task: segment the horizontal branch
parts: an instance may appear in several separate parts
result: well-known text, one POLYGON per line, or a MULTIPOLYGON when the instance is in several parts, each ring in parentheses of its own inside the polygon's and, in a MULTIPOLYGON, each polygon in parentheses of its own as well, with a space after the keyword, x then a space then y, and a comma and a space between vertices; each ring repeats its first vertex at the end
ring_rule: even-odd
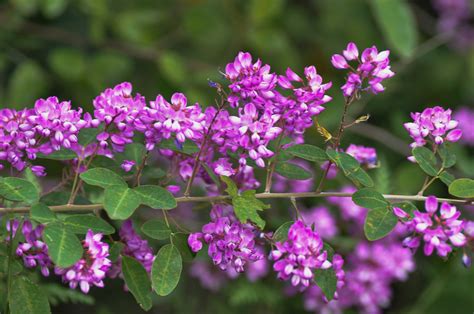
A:
MULTIPOLYGON (((304 192, 300 193, 260 193, 256 194, 256 198, 260 199, 303 198, 346 197, 352 197, 353 193, 335 192, 304 192)), ((103 209, 103 204, 90 204, 88 205, 58 205, 48 207, 55 212, 87 212, 103 209)), ((214 202, 232 199, 229 195, 219 195, 217 196, 206 196, 180 197, 176 198, 177 203, 194 202, 214 202)), ((385 199, 392 201, 425 201, 428 197, 419 195, 404 195, 384 194, 385 199)), ((438 201, 452 204, 463 205, 474 205, 474 200, 451 199, 447 198, 438 198, 438 201)), ((28 213, 31 207, 17 207, 15 208, 0 208, 0 213, 28 213)))

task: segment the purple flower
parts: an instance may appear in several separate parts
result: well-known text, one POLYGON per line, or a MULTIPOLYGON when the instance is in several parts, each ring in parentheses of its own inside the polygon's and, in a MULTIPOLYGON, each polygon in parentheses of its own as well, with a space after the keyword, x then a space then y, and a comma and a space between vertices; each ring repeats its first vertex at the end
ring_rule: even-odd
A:
POLYGON ((91 285, 99 287, 104 287, 104 280, 108 271, 111 266, 111 261, 107 258, 109 255, 109 245, 106 243, 101 241, 102 237, 101 233, 95 234, 90 230, 89 230, 86 235, 83 245, 85 251, 83 257, 71 267, 65 268, 55 267, 55 273, 62 276, 62 280, 69 283, 70 288, 75 289, 78 285, 83 293, 88 293, 91 285))
POLYGON ((264 255, 256 248, 255 239, 257 231, 252 225, 240 223, 232 214, 225 214, 229 209, 220 205, 215 205, 211 213, 211 222, 202 227, 202 232, 192 233, 188 239, 188 243, 193 252, 197 252, 201 250, 204 243, 208 244, 208 253, 214 263, 222 270, 233 269, 237 272, 243 272, 247 263, 255 262, 262 259, 264 255))
POLYGON ((432 254, 435 249, 437 254, 442 257, 446 257, 452 250, 452 246, 461 247, 465 245, 467 241, 466 236, 462 233, 465 222, 458 219, 461 213, 456 208, 456 207, 445 202, 442 203, 438 212, 438 202, 435 196, 429 196, 425 202, 425 206, 426 212, 415 211, 413 219, 404 223, 414 235, 405 238, 403 242, 406 247, 416 250, 423 240, 424 244, 424 254, 428 256, 432 254))
POLYGON ((333 55, 331 59, 333 66, 337 69, 349 69, 349 72, 346 83, 341 88, 345 97, 350 97, 355 93, 369 89, 372 93, 377 94, 384 91, 384 87, 381 83, 386 79, 393 77, 395 73, 390 69, 389 52, 388 50, 379 52, 375 46, 368 48, 363 51, 360 60, 357 46, 351 42, 347 46, 342 55, 338 54, 333 55), (358 64, 356 68, 351 66, 348 61, 357 60, 358 64), (366 87, 363 86, 365 82, 369 85, 366 87))
POLYGON ((310 225, 314 224, 314 228, 323 239, 330 239, 337 235, 338 229, 335 218, 326 207, 322 206, 317 206, 312 208, 308 211, 301 212, 302 217, 306 224, 310 225))
POLYGON ((229 162, 229 158, 219 158, 218 160, 213 163, 213 169, 216 174, 228 177, 233 175, 237 172, 232 168, 232 164, 229 162))
POLYGON ((470 146, 474 146, 474 110, 467 108, 469 107, 464 107, 457 110, 454 114, 454 119, 459 121, 458 127, 462 131, 462 135, 461 141, 470 146))
POLYGON ((409 122, 404 124, 405 129, 407 130, 414 141, 410 146, 413 147, 424 146, 427 142, 427 140, 431 140, 437 145, 441 144, 445 141, 454 142, 458 141, 461 137, 462 133, 461 129, 457 128, 458 124, 458 121, 451 119, 451 109, 446 110, 441 107, 437 106, 432 108, 427 108, 422 112, 411 113, 411 116, 414 122, 409 122))
MULTIPOLYGON (((19 242, 18 246, 16 249, 16 255, 22 258, 25 267, 30 268, 40 267, 41 273, 45 276, 49 276, 49 268, 52 267, 52 262, 48 255, 48 248, 42 239, 42 235, 44 227, 43 225, 39 225, 35 228, 33 228, 32 223, 28 220, 24 220, 22 227, 22 233, 25 239, 25 242, 19 242)), ((18 219, 13 221, 13 235, 14 237, 19 225, 18 219)), ((11 221, 7 221, 7 230, 11 233, 11 221)), ((11 237, 7 234, 7 242, 11 237)))
POLYGON ((121 165, 121 168, 126 172, 130 172, 135 165, 135 161, 126 160, 125 159, 121 165))
POLYGON ((314 276, 313 272, 317 269, 326 269, 332 266, 331 262, 327 258, 327 252, 323 250, 323 242, 317 232, 306 226, 301 220, 297 220, 290 228, 288 232, 288 239, 284 242, 279 242, 275 243, 276 249, 271 252, 271 257, 275 262, 273 266, 274 270, 278 273, 278 278, 282 280, 291 280, 291 284, 295 287, 299 287, 303 289, 309 286, 314 276))
POLYGON ((370 169, 371 168, 375 168, 377 165, 377 154, 375 148, 362 146, 363 145, 358 145, 350 144, 347 148, 345 152, 350 155, 354 157, 362 166, 365 166, 370 169))

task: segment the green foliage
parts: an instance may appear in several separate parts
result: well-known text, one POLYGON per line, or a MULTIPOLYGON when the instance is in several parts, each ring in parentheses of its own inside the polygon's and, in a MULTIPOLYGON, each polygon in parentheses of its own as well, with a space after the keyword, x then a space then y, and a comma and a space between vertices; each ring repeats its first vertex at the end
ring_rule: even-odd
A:
POLYGON ((90 185, 99 186, 103 188, 108 188, 114 186, 118 186, 127 187, 126 183, 119 175, 112 171, 108 169, 102 168, 94 168, 86 171, 80 174, 80 178, 85 182, 90 185))
POLYGON ((467 178, 463 178, 453 181, 449 186, 449 193, 454 196, 467 199, 474 198, 474 180, 467 178))
POLYGON ((428 148, 424 147, 416 147, 411 151, 421 169, 426 173, 431 176, 437 176, 438 172, 437 162, 436 157, 428 148))
POLYGON ((351 180, 354 184, 369 187, 373 187, 373 182, 369 175, 363 170, 358 162, 355 158, 348 154, 334 150, 334 149, 329 148, 325 151, 330 160, 337 165, 338 168, 342 170, 345 176, 351 180))
POLYGON ((51 211, 49 207, 42 203, 37 203, 30 208, 30 218, 40 223, 46 224, 57 220, 56 214, 55 213, 51 211))
POLYGON ((48 254, 53 262, 58 266, 65 268, 71 266, 81 258, 83 254, 83 248, 79 240, 75 234, 68 230, 68 229, 65 225, 58 223, 48 224, 45 228, 43 234, 43 239, 48 246, 48 254))
POLYGON ((141 202, 140 195, 132 189, 122 185, 113 185, 106 188, 104 196, 104 208, 111 219, 116 219, 123 220, 129 218, 139 206, 141 202))
POLYGON ((177 205, 176 201, 172 194, 167 190, 159 186, 153 185, 142 185, 132 189, 139 197, 141 203, 152 208, 157 209, 171 209, 176 207, 177 205))
POLYGON ((291 163, 277 163, 275 167, 275 172, 281 175, 282 176, 292 180, 306 180, 311 178, 312 177, 311 173, 306 170, 302 167, 291 163))
POLYGON ((452 149, 451 148, 447 143, 444 143, 438 147, 438 152, 441 158, 442 162, 442 167, 446 169, 451 167, 455 165, 456 163, 456 156, 452 149))
POLYGON ((179 281, 182 269, 182 258, 177 248, 171 244, 167 244, 160 249, 156 257, 152 267, 151 277, 153 289, 160 296, 165 296, 171 293, 176 287, 179 281))
POLYGON ((254 223, 261 229, 263 229, 265 225, 265 221, 259 216, 258 211, 262 211, 269 208, 270 206, 257 199, 255 196, 256 191, 252 190, 248 190, 243 192, 239 195, 233 197, 232 202, 234 209, 234 211, 238 219, 243 223, 250 221, 254 223))
POLYGON ((85 294, 80 291, 73 289, 71 289, 67 286, 62 286, 58 284, 44 284, 44 282, 41 286, 44 290, 47 295, 49 302, 52 306, 56 306, 62 303, 69 303, 90 305, 94 305, 94 297, 85 294))
POLYGON ((185 262, 189 262, 193 260, 195 258, 196 254, 190 248, 188 244, 188 238, 189 234, 180 232, 174 232, 173 234, 172 232, 170 239, 172 244, 177 248, 181 255, 183 261, 185 262))
POLYGON ((83 146, 86 146, 95 141, 98 134, 102 132, 104 128, 103 124, 101 125, 100 125, 96 128, 84 128, 79 131, 78 136, 78 143, 83 146))
POLYGON ((120 254, 122 250, 125 246, 122 242, 112 242, 114 243, 110 246, 109 253, 109 259, 114 263, 117 261, 120 256, 120 254))
POLYGON ((285 242, 288 237, 288 233, 291 226, 294 222, 292 221, 288 221, 279 226, 274 233, 272 237, 273 241, 278 242, 285 242))
POLYGON ((152 305, 151 294, 151 282, 149 278, 148 274, 142 264, 133 258, 125 255, 122 258, 122 271, 126 285, 135 298, 137 302, 143 309, 147 311, 151 309, 152 305))
POLYGON ((146 153, 146 150, 144 145, 140 143, 132 143, 128 145, 125 148, 124 155, 123 153, 124 160, 130 160, 135 162, 135 166, 137 166, 141 164, 144 157, 146 153))
POLYGON ((389 45, 403 57, 409 57, 413 54, 417 44, 417 34, 416 23, 408 2, 404 0, 399 0, 395 1, 389 0, 371 0, 370 2, 377 21, 389 45))
POLYGON ((78 214, 76 215, 67 215, 64 219, 64 224, 70 232, 77 234, 86 234, 89 229, 96 233, 101 233, 105 235, 109 235, 115 233, 114 227, 104 220, 94 215, 84 214, 78 214))
POLYGON ((34 184, 27 180, 19 178, 13 177, 9 177, 5 178, 0 178, 0 196, 4 198, 12 201, 23 202, 29 204, 33 204, 39 201, 39 192, 37 188, 34 184))
POLYGON ((67 160, 71 160, 75 158, 77 158, 77 154, 74 151, 63 148, 50 154, 45 155, 41 153, 38 153, 37 156, 39 158, 47 159, 64 161, 67 160))
POLYGON ((11 314, 42 314, 51 313, 49 303, 47 297, 39 286, 32 282, 27 277, 21 276, 14 276, 12 280, 11 290, 9 294, 9 303, 11 314))
POLYGON ((318 147, 312 145, 306 144, 299 144, 290 147, 284 151, 292 155, 309 161, 318 162, 320 163, 325 161, 328 160, 328 156, 327 156, 325 151, 318 147))
POLYGON ((337 279, 335 271, 332 267, 327 269, 316 269, 314 272, 314 279, 316 283, 321 289, 325 296, 329 301, 333 299, 337 288, 337 279))
POLYGON ((400 208, 410 215, 411 219, 413 216, 413 212, 418 209, 417 208, 413 203, 406 201, 404 202, 394 203, 393 202, 392 207, 396 207, 400 208))
POLYGON ((169 238, 171 234, 171 231, 164 221, 156 219, 146 221, 142 226, 141 229, 143 233, 151 238, 159 240, 163 240, 169 238))
POLYGON ((445 185, 449 187, 450 185, 455 179, 454 175, 453 175, 447 171, 444 171, 440 173, 439 178, 445 185))

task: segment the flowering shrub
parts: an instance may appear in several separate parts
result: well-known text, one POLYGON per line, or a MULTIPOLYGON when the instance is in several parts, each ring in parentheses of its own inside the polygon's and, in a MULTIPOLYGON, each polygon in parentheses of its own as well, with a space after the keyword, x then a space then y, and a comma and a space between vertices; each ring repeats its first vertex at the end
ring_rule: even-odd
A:
POLYGON ((347 73, 342 90, 345 101, 339 128, 332 134, 324 128, 324 119, 314 120, 322 111, 339 105, 329 95, 332 83, 324 81, 314 66, 305 67, 302 77, 289 68, 282 75, 271 71, 270 66, 242 51, 225 68, 222 81, 209 83, 216 90, 218 100, 215 106, 202 107, 199 103, 191 104, 183 93, 175 92, 168 101, 162 94, 150 101, 132 91, 132 84, 125 82, 107 89, 93 100, 94 112, 88 113, 54 97, 38 100, 30 110, 0 109, 0 169, 12 175, 0 178, 1 211, 6 224, 3 241, 7 258, 6 279, 10 311, 15 313, 17 292, 28 295, 37 306, 49 307, 46 297, 29 276, 38 267, 43 276, 59 276, 64 284, 87 295, 93 289, 106 288, 108 278, 124 281, 124 290, 130 292, 145 311, 153 307, 151 293, 166 297, 178 285, 184 261, 195 260, 189 272, 208 289, 215 291, 226 281, 244 274, 252 283, 267 275, 270 262, 278 280, 284 281, 289 294, 303 294, 305 309, 333 312, 354 308, 364 313, 378 313, 390 303, 392 283, 405 280, 416 267, 412 252, 423 244, 423 255, 430 256, 434 252, 445 260, 462 250, 464 265, 470 265, 473 246, 473 223, 454 206, 472 204, 474 180, 455 177, 447 170, 457 162, 449 142, 465 141, 472 144, 470 128, 468 110, 456 113, 438 106, 411 115, 413 121, 403 124, 413 140, 411 160, 427 175, 418 195, 386 195, 379 193, 369 172, 381 165, 375 148, 352 144, 343 149, 340 143, 345 129, 366 121, 369 116, 346 123, 348 112, 365 93, 379 94, 385 90, 384 83, 393 76, 388 50, 380 51, 374 46, 360 52, 353 42, 341 53, 331 57, 332 66, 347 73), (41 159, 51 159, 64 166, 64 179, 50 191, 42 188, 35 177, 45 177, 50 169, 42 166, 41 159), (272 221, 271 199, 289 199, 294 209, 294 218, 276 229, 272 221), (190 208, 172 210, 182 203, 210 203, 210 222, 198 227, 190 208), (452 198, 424 197, 424 192, 438 179, 447 185, 452 198), (314 127, 324 136, 328 146, 323 148, 305 143, 304 133, 314 127), (161 218, 145 219, 140 235, 131 220, 144 212, 145 207, 158 212, 161 218), (332 209, 322 205, 305 211, 296 198, 327 198, 332 209), (335 191, 325 190, 326 179, 347 177, 351 183, 335 191), (340 244, 339 236, 355 239, 363 235, 367 238, 349 246, 340 244), (155 251, 157 239, 161 249, 155 251), (163 173, 156 176, 158 166, 163 173), (262 167, 266 178, 261 180, 262 167), (314 169, 318 180, 313 180, 314 169))

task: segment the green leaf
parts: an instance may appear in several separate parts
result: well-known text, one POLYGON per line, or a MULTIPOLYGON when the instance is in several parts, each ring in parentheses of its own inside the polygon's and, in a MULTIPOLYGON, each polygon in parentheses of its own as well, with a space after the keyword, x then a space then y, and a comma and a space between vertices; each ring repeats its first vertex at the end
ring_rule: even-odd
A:
POLYGON ((436 164, 436 158, 432 151, 425 147, 416 147, 411 151, 421 169, 426 173, 431 176, 435 176, 438 174, 438 170, 436 164))
POLYGON ((105 190, 104 199, 104 208, 108 214, 111 219, 118 219, 123 220, 129 218, 139 206, 141 202, 140 196, 133 190, 127 187, 119 185, 114 185, 109 187, 105 190))
POLYGON ((151 282, 147 272, 140 262, 131 257, 123 255, 122 258, 122 271, 126 285, 132 294, 135 298, 138 304, 146 311, 150 310, 152 306, 151 291, 151 282))
POLYGON ((81 258, 83 254, 83 248, 78 238, 63 225, 61 224, 50 224, 45 227, 43 234, 43 239, 48 246, 48 253, 51 259, 57 266, 65 268, 71 266, 81 258))
POLYGON ((387 235, 394 229, 398 222, 398 218, 394 215, 392 210, 383 209, 379 208, 380 209, 372 209, 368 211, 367 216, 365 220, 364 227, 364 232, 368 240, 373 241, 383 238, 387 235))
POLYGON ((275 168, 275 172, 286 178, 293 180, 306 180, 311 178, 312 174, 300 166, 290 163, 278 163, 275 168))
POLYGON ((327 269, 316 269, 314 272, 314 280, 318 286, 322 291, 328 300, 329 301, 333 299, 337 288, 337 279, 335 271, 332 267, 327 269))
POLYGON ((38 202, 39 198, 39 192, 33 183, 21 178, 11 177, 7 177, 0 180, 0 196, 6 199, 11 201, 24 202, 28 204, 33 204, 38 202))
MULTIPOLYGON (((46 17, 50 18, 54 18, 57 17, 63 13, 66 8, 68 4, 68 0, 42 0, 42 11, 46 17)), ((68 65, 71 69, 74 65, 68 65)))
POLYGON ((336 151, 333 149, 327 149, 326 153, 331 161, 337 165, 337 167, 343 171, 344 175, 357 185, 362 185, 368 187, 372 187, 374 184, 372 180, 368 174, 363 170, 358 162, 355 158, 348 154, 341 152, 336 151))
POLYGON ((156 219, 152 219, 154 220, 149 220, 144 223, 141 228, 142 232, 146 235, 154 239, 161 240, 167 239, 171 235, 171 231, 164 221, 156 219))
POLYGON ((220 187, 221 182, 220 182, 218 177, 214 171, 207 165, 205 164, 200 165, 205 169, 207 173, 213 182, 219 189, 220 187))
POLYGON ((467 178, 462 178, 456 180, 449 185, 449 193, 454 196, 467 199, 474 198, 474 180, 467 178))
POLYGON ((199 152, 199 147, 193 142, 189 141, 185 141, 184 143, 179 144, 178 145, 174 139, 168 139, 162 141, 159 146, 163 149, 168 149, 187 155, 191 155, 195 153, 199 152))
POLYGON ((439 178, 445 185, 449 187, 450 185, 455 179, 454 175, 446 171, 443 171, 439 176, 439 178))
POLYGON ((292 221, 288 221, 279 226, 272 236, 272 239, 276 242, 282 242, 286 241, 288 237, 288 233, 290 228, 294 222, 292 221))
POLYGON ((292 155, 309 161, 318 162, 323 162, 327 160, 328 160, 328 156, 324 150, 318 147, 312 145, 306 144, 298 144, 300 145, 296 145, 292 146, 285 150, 285 152, 292 154, 292 155))
POLYGON ((402 56, 406 58, 412 56, 417 45, 418 37, 415 19, 413 14, 407 1, 403 0, 373 0, 371 1, 373 12, 378 23, 389 45, 402 56))
POLYGON ((48 81, 46 74, 43 70, 40 65, 32 61, 26 61, 19 64, 10 76, 10 79, 8 87, 8 103, 12 105, 15 108, 24 108, 25 105, 34 103, 39 98, 46 94, 48 87, 48 81))
POLYGON ((78 142, 80 145, 85 147, 91 143, 96 141, 96 136, 97 138, 98 134, 102 132, 104 128, 103 123, 96 128, 84 128, 79 131, 78 136, 78 142))
POLYGON ((155 291, 159 296, 165 296, 170 294, 176 287, 179 281, 182 269, 182 258, 177 248, 173 244, 168 244, 161 248, 155 258, 152 268, 151 274, 152 284, 155 291))
POLYGON ((77 154, 74 151, 63 148, 61 150, 55 151, 50 154, 46 154, 38 153, 37 156, 39 158, 47 159, 64 161, 65 160, 71 160, 75 158, 77 158, 77 154))
POLYGON ((180 253, 183 260, 183 261, 188 262, 192 261, 196 255, 190 248, 188 244, 188 238, 189 234, 181 233, 172 233, 171 236, 171 243, 177 248, 180 253))
POLYGON ((134 161, 136 164, 136 166, 140 165, 146 153, 146 149, 144 145, 140 143, 131 143, 125 147, 124 155, 124 159, 134 161))
POLYGON ((225 176, 220 176, 221 180, 227 185, 227 188, 224 190, 232 197, 234 197, 238 195, 238 189, 234 181, 230 178, 225 176))
POLYGON ((45 224, 52 222, 57 221, 57 218, 55 213, 51 211, 49 207, 42 203, 37 203, 30 208, 30 218, 40 223, 45 224))
POLYGON ((233 197, 232 202, 236 216, 242 223, 246 223, 248 220, 254 223, 261 229, 263 229, 265 225, 265 221, 258 215, 258 211, 262 211, 264 209, 268 209, 270 206, 262 202, 255 197, 255 190, 248 190, 239 195, 233 197))
POLYGON ((133 189, 140 198, 141 199, 141 203, 154 209, 171 209, 176 207, 177 205, 176 201, 172 194, 167 190, 159 186, 153 185, 143 185, 137 187, 133 189))
POLYGON ((452 150, 448 146, 446 142, 438 147, 438 152, 441 158, 442 162, 442 167, 445 168, 449 168, 455 165, 456 163, 456 156, 452 150))
POLYGON ((120 256, 121 251, 122 251, 125 246, 124 243, 120 242, 113 242, 109 250, 109 256, 108 258, 112 261, 110 262, 115 263, 118 259, 120 256))
POLYGON ((78 214, 74 215, 68 215, 64 220, 64 224, 68 229, 71 232, 78 234, 86 234, 89 229, 96 233, 101 233, 107 235, 115 233, 114 227, 104 220, 98 217, 93 215, 83 214, 78 214))
POLYGON ((352 195, 352 199, 354 203, 362 207, 370 209, 381 209, 386 210, 390 207, 390 203, 386 200, 382 194, 372 189, 368 188, 364 188, 359 190, 352 195))
POLYGON ((108 169, 102 168, 94 168, 80 174, 80 178, 85 182, 90 185, 101 186, 99 187, 106 188, 118 185, 118 186, 127 187, 127 183, 120 176, 114 172, 108 169))
POLYGON ((39 286, 32 282, 27 277, 21 276, 14 276, 12 279, 11 291, 9 294, 10 297, 9 304, 11 314, 42 314, 51 313, 50 306, 47 298, 43 291, 39 286))

